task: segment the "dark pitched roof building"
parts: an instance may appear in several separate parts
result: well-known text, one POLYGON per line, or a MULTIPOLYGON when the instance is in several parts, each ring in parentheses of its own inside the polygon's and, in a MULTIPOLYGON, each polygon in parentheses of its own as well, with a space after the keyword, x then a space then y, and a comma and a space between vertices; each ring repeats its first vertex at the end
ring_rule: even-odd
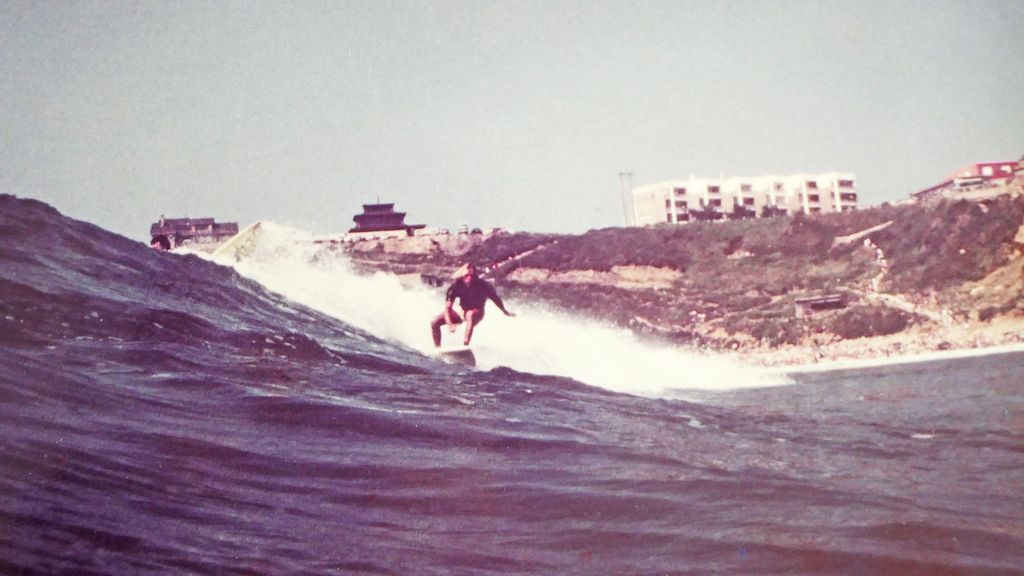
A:
POLYGON ((415 230, 424 228, 425 224, 410 225, 403 222, 407 213, 394 211, 394 203, 378 203, 376 204, 364 204, 362 213, 353 217, 356 226, 349 230, 349 234, 382 234, 400 232, 410 236, 414 234, 415 230))

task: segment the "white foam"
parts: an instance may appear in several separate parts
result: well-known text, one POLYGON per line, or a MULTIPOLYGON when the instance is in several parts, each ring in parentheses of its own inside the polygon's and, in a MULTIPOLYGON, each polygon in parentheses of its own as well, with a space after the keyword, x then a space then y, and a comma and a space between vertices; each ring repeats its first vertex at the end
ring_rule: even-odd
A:
MULTIPOLYGON (((642 395, 658 395, 666 391, 683 389, 722 390, 789 384, 786 376, 742 365, 734 359, 700 354, 691 350, 641 341, 627 330, 541 306, 506 300, 506 306, 518 316, 508 319, 492 304, 487 307, 486 319, 475 331, 473 342, 478 367, 485 370, 499 366, 536 374, 564 376, 611 390, 642 395)), ((433 346, 428 322, 443 309, 443 289, 406 285, 394 274, 358 275, 340 251, 325 252, 312 243, 309 235, 266 223, 257 249, 241 262, 220 261, 274 291, 390 341, 427 353, 433 346)), ((453 335, 442 329, 443 344, 461 343, 462 327, 453 335)))

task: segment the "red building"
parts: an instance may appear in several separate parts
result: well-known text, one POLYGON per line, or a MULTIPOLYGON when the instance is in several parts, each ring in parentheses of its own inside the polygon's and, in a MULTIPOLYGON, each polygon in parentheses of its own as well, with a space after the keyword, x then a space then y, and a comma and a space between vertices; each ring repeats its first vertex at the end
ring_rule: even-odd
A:
POLYGON ((958 178, 981 178, 986 180, 999 179, 1006 179, 1012 176, 1017 163, 1016 161, 1006 161, 1004 162, 987 162, 971 164, 952 173, 946 178, 949 180, 954 180, 958 178))
POLYGON ((1003 161, 999 162, 981 162, 968 165, 948 174, 943 182, 913 194, 914 198, 921 200, 963 190, 983 188, 1005 184, 1013 178, 1015 169, 1017 165, 1017 161, 1003 161))

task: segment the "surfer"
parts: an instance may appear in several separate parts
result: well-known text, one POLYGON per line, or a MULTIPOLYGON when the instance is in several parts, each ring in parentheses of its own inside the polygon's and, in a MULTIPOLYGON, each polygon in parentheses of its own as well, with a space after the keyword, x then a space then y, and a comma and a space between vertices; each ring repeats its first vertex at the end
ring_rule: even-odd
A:
POLYGON ((492 285, 478 276, 474 264, 467 264, 457 272, 457 279, 447 290, 444 311, 431 322, 432 336, 436 348, 441 346, 441 324, 447 325, 450 331, 454 333, 457 324, 463 323, 463 318, 452 308, 457 298, 464 313, 466 325, 463 345, 469 346, 475 326, 483 320, 486 301, 490 299, 507 316, 512 317, 516 316, 506 309, 501 299, 492 285))

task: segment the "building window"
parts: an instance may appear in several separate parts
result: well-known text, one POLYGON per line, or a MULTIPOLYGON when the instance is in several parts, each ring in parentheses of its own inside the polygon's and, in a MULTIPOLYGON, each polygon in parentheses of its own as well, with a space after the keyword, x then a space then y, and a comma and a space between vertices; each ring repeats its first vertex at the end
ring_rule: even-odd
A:
POLYGON ((666 209, 670 209, 671 207, 671 200, 666 199, 665 202, 665 207, 666 209))
POLYGON ((844 188, 853 188, 854 186, 854 181, 850 180, 839 180, 838 183, 839 187, 844 188))
POLYGON ((749 206, 754 205, 755 201, 754 198, 744 198, 742 203, 746 206, 749 206))
POLYGON ((743 192, 751 192, 753 187, 749 184, 741 184, 740 189, 743 192))
POLYGON ((808 201, 811 202, 820 202, 820 198, 819 194, 809 194, 808 197, 808 201))
POLYGON ((807 181, 805 186, 809 189, 816 189, 818 188, 817 183, 816 181, 807 181))
POLYGON ((672 223, 673 222, 673 218, 671 213, 669 214, 667 214, 667 221, 668 223, 672 223))
POLYGON ((773 189, 776 191, 782 191, 783 189, 783 184, 781 183, 774 183, 773 185, 773 189))
POLYGON ((712 194, 715 194, 720 193, 720 187, 718 186, 708 186, 708 192, 712 194))
POLYGON ((678 209, 684 209, 684 211, 687 207, 687 202, 685 201, 676 201, 674 206, 678 209))
POLYGON ((674 189, 674 194, 678 196, 679 195, 685 195, 686 193, 686 188, 678 187, 674 189))
POLYGON ((678 221, 688 221, 690 217, 688 213, 677 213, 676 217, 678 221))
POLYGON ((722 200, 720 199, 713 199, 709 201, 711 205, 716 207, 720 207, 722 204, 722 200))

